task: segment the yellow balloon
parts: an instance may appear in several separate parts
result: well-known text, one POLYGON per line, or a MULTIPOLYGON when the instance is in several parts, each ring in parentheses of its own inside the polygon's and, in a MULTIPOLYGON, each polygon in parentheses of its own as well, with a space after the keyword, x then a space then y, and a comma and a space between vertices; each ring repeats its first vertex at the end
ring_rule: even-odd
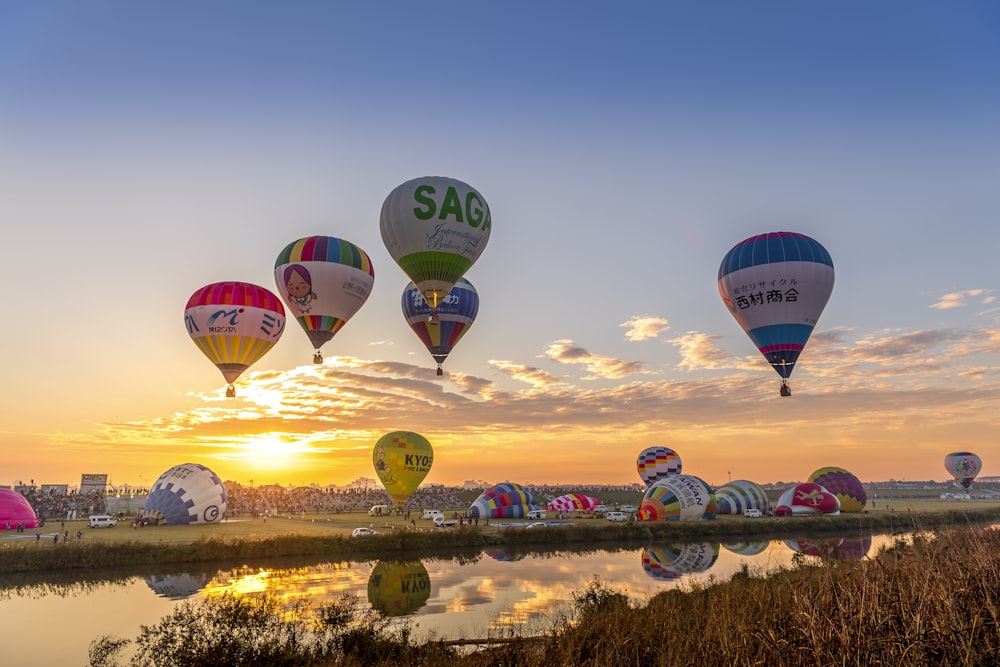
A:
POLYGON ((397 431, 382 436, 375 445, 373 453, 373 461, 376 473, 396 507, 402 507, 427 475, 433 462, 433 450, 428 440, 419 434, 411 432, 397 431))

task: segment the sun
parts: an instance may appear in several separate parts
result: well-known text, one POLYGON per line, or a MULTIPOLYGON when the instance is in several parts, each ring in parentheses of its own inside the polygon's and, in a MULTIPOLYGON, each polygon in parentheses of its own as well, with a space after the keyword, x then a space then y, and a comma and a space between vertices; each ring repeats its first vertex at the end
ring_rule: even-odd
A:
POLYGON ((298 442, 292 442, 271 434, 263 434, 258 436, 248 437, 239 448, 239 457, 247 461, 257 468, 274 470, 292 468, 297 458, 308 452, 308 447, 298 442))

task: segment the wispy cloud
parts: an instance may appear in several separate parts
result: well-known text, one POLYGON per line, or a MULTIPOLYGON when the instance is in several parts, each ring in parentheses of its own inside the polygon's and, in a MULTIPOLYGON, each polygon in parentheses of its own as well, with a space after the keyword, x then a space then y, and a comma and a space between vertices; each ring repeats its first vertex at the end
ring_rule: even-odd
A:
POLYGON ((583 379, 620 379, 635 374, 645 372, 641 362, 627 361, 595 354, 567 339, 562 339, 549 344, 543 354, 550 359, 565 364, 579 364, 585 366, 590 375, 583 379))
POLYGON ((991 294, 992 290, 984 289, 973 289, 969 290, 953 292, 942 295, 938 301, 930 306, 930 308, 939 309, 950 309, 964 307, 969 305, 969 300, 975 300, 978 304, 986 305, 994 302, 996 297, 991 294))
POLYGON ((618 326, 627 328, 625 336, 628 341, 643 341, 655 338, 660 334, 670 329, 669 323, 666 319, 650 315, 638 315, 630 318, 618 326))

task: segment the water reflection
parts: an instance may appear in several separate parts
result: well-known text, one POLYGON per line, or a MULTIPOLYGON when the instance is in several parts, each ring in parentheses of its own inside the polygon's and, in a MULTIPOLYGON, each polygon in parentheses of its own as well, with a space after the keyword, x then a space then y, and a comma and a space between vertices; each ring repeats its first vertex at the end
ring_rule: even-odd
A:
POLYGON ((373 569, 368 581, 367 596, 371 606, 388 616, 399 616, 412 614, 425 605, 430 596, 431 589, 430 576, 422 562, 417 560, 404 562, 388 562, 380 561, 373 569))
POLYGON ((348 593, 403 622, 412 623, 415 641, 430 638, 454 639, 495 637, 510 631, 540 634, 567 614, 573 599, 596 578, 607 587, 623 592, 640 604, 662 591, 712 580, 721 582, 748 567, 755 572, 765 573, 792 566, 793 560, 821 555, 855 561, 896 540, 896 536, 856 537, 819 540, 798 539, 726 543, 659 543, 613 550, 536 552, 525 549, 493 549, 472 555, 404 561, 317 562, 287 561, 204 571, 161 573, 80 573, 75 581, 43 575, 33 580, 4 578, 0 583, 0 626, 10 635, 28 639, 23 646, 5 647, 3 664, 38 664, 33 646, 46 645, 48 663, 84 663, 90 641, 107 634, 131 639, 137 636, 142 625, 154 625, 179 604, 231 592, 240 595, 274 595, 290 604, 302 599, 316 607, 348 593), (60 631, 58 646, 44 639, 55 627, 60 631))

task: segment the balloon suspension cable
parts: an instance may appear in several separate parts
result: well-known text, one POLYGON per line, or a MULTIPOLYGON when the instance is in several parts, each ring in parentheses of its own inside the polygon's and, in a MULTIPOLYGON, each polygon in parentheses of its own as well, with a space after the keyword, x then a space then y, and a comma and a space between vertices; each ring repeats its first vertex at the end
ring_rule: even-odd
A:
POLYGON ((313 363, 316 364, 322 364, 323 362, 323 357, 320 351, 318 349, 314 354, 313 359, 313 363))
POLYGON ((228 398, 232 398, 236 396, 235 388, 233 384, 229 384, 227 387, 226 392, 226 397, 228 398))

